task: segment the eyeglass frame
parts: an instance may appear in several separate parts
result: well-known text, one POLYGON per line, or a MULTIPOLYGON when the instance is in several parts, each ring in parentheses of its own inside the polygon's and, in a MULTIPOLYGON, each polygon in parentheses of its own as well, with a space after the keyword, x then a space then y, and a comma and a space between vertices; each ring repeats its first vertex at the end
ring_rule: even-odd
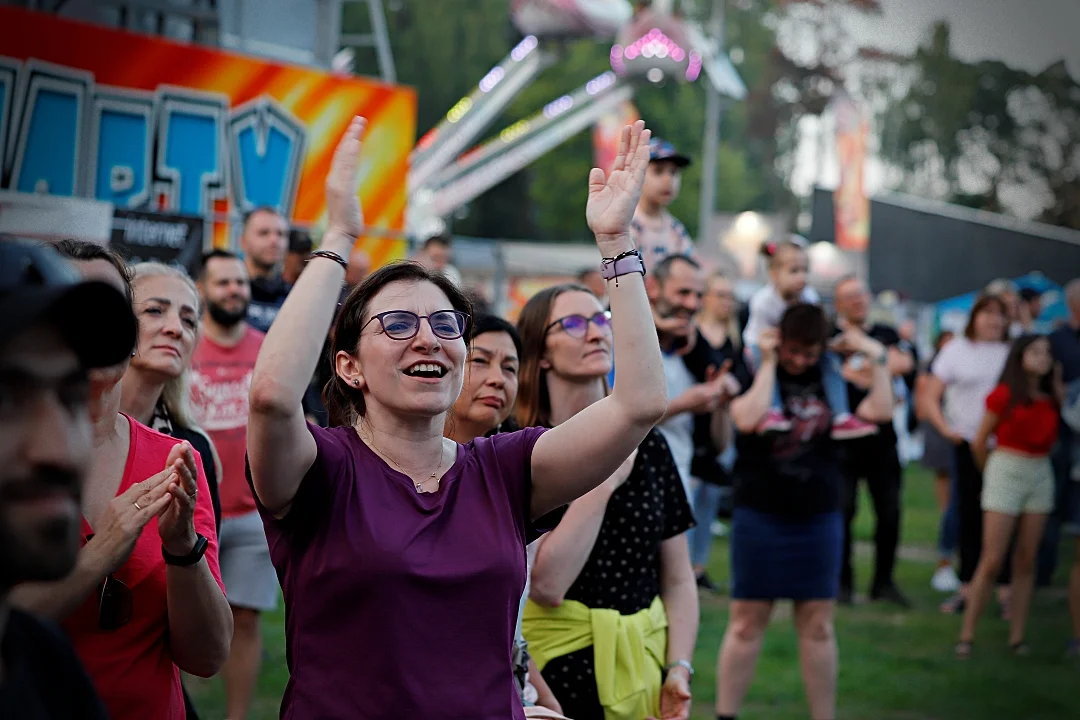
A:
POLYGON ((434 335, 441 340, 455 340, 464 337, 468 330, 471 317, 468 313, 452 309, 438 311, 422 316, 407 310, 389 310, 372 316, 361 328, 361 333, 375 320, 379 321, 383 334, 392 339, 402 341, 412 340, 419 332, 422 320, 427 319, 434 335), (383 318, 392 314, 408 314, 417 320, 414 331, 406 337, 396 337, 387 331, 383 318), (452 337, 448 337, 441 335, 435 330, 430 318, 435 314, 448 313, 458 317, 461 329, 458 334, 452 337))
POLYGON ((563 332, 572 337, 578 337, 583 338, 588 335, 588 327, 590 323, 595 325, 601 329, 611 330, 611 316, 609 311, 600 311, 590 316, 586 316, 579 313, 575 313, 558 318, 547 326, 544 331, 545 338, 557 324, 563 332), (580 336, 576 335, 568 330, 562 323, 567 320, 574 318, 579 318, 585 320, 584 331, 580 336), (602 323, 597 321, 596 318, 601 316, 605 318, 602 323))

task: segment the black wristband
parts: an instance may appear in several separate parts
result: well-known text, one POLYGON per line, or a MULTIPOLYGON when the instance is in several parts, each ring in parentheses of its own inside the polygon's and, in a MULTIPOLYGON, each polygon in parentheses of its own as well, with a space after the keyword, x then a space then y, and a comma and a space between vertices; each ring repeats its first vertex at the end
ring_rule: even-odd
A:
POLYGON ((332 260, 340 265, 343 269, 348 270, 348 264, 347 260, 337 253, 327 250, 316 250, 310 254, 308 261, 317 257, 320 257, 332 260))
POLYGON ((193 565, 199 562, 205 554, 208 548, 208 538, 198 533, 195 544, 192 549, 187 555, 181 556, 172 555, 165 550, 164 546, 162 546, 162 554, 165 564, 168 565, 184 567, 193 565))

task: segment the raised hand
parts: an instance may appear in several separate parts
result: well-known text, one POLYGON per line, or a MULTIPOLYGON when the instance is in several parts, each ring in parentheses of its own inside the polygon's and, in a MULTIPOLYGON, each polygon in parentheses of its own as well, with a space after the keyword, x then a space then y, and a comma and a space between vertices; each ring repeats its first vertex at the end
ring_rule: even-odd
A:
POLYGON ((589 177, 589 192, 586 209, 586 220, 604 257, 610 257, 626 249, 626 238, 641 191, 649 159, 649 145, 650 131, 645 129, 643 121, 639 120, 632 125, 623 128, 618 154, 610 171, 606 176, 601 168, 592 168, 589 177))
POLYGON ((358 197, 358 157, 361 147, 361 140, 367 121, 360 117, 355 117, 337 146, 327 178, 325 192, 328 215, 328 232, 336 231, 355 238, 362 234, 364 227, 363 216, 358 197))
POLYGON ((780 340, 779 331, 775 328, 766 328, 759 334, 758 344, 758 348, 761 358, 761 363, 772 362, 777 359, 777 351, 780 340))
POLYGON ((168 490, 171 500, 162 510, 159 516, 158 529, 162 544, 168 552, 174 555, 187 555, 195 545, 196 535, 193 518, 198 495, 197 472, 193 450, 186 441, 173 447, 167 460, 165 471, 169 473, 168 490))

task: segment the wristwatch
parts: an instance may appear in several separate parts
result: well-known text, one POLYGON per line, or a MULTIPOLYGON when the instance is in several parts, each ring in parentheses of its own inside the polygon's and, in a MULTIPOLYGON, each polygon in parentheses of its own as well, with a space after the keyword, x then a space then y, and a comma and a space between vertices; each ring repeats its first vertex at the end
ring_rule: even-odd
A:
POLYGON ((208 539, 201 534, 197 534, 197 539, 192 549, 187 555, 181 556, 170 554, 162 545, 162 555, 166 565, 184 567, 193 565, 199 562, 205 554, 208 548, 208 539))
POLYGON ((681 659, 668 664, 664 668, 665 675, 671 670, 677 667, 683 667, 688 671, 690 680, 692 680, 695 672, 693 666, 689 661, 681 659))

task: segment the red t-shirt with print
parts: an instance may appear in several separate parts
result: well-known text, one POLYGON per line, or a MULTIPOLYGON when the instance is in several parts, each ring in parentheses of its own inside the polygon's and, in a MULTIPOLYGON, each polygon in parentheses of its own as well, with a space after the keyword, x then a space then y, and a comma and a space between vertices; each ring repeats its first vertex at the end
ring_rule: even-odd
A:
POLYGON ((1008 448, 1027 454, 1040 456, 1049 454, 1055 443, 1058 436, 1059 411, 1055 404, 1049 398, 1041 398, 1025 405, 1015 404, 1009 408, 1010 390, 1005 384, 999 384, 986 399, 986 409, 1000 417, 995 432, 998 448, 1008 448))
MULTIPOLYGON (((130 589, 132 610, 130 620, 116 630, 102 630, 99 625, 99 593, 92 593, 63 623, 77 653, 89 674, 112 720, 185 720, 185 710, 178 668, 173 663, 169 642, 166 567, 163 559, 157 518, 153 518, 144 528, 128 561, 113 576, 130 589)), ((158 473, 164 468, 171 449, 181 441, 157 432, 128 417, 130 429, 130 446, 122 480, 115 494, 121 495, 133 485, 158 473)), ((199 490, 194 517, 195 530, 210 540, 205 559, 218 585, 225 591, 220 576, 214 512, 201 460, 196 452, 199 490)), ((84 542, 94 531, 84 517, 82 524, 84 542)))
POLYGON ((221 460, 222 476, 219 480, 219 492, 222 517, 227 518, 255 512, 256 505, 245 476, 246 436, 249 414, 249 393, 254 366, 265 335, 249 326, 242 340, 234 346, 228 347, 219 344, 204 335, 196 346, 192 361, 191 405, 197 422, 210 436, 221 460))

